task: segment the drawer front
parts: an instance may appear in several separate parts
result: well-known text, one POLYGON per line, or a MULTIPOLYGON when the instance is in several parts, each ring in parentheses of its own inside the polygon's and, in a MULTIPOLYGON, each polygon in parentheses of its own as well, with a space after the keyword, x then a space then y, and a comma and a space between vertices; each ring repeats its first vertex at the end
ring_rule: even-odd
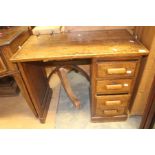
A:
POLYGON ((1 56, 0 57, 0 74, 6 72, 7 71, 7 67, 5 65, 3 60, 1 56))
POLYGON ((18 46, 22 46, 23 43, 29 38, 30 34, 28 30, 25 31, 18 36, 11 44, 10 46, 13 54, 14 53, 21 47, 18 46))
POLYGON ((99 94, 110 94, 125 93, 130 93, 132 85, 132 81, 134 80, 131 79, 118 79, 114 80, 97 80, 96 83, 96 93, 99 94))
POLYGON ((101 110, 105 109, 108 109, 120 107, 127 107, 130 99, 130 95, 126 94, 128 95, 108 95, 100 96, 96 96, 96 108, 99 109, 103 109, 101 110))
POLYGON ((98 78, 111 77, 130 77, 134 76, 136 72, 136 68, 138 61, 134 60, 136 61, 120 61, 122 62, 114 61, 97 63, 97 76, 98 78))
POLYGON ((114 108, 112 109, 103 109, 105 110, 101 109, 96 109, 96 115, 105 117, 109 117, 122 115, 127 114, 127 108, 114 108))

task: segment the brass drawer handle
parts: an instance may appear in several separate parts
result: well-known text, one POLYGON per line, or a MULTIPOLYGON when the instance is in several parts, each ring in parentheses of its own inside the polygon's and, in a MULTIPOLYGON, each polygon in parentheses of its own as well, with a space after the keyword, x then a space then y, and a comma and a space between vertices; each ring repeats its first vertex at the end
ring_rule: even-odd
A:
POLYGON ((121 84, 115 84, 113 85, 106 85, 106 89, 111 90, 115 90, 124 88, 123 87, 123 85, 121 84))
POLYGON ((109 115, 117 114, 118 112, 118 110, 104 110, 104 114, 109 115))
POLYGON ((121 104, 121 100, 117 100, 113 101, 105 101, 105 105, 109 106, 114 105, 120 105, 121 104))
POLYGON ((109 68, 108 70, 107 68, 107 73, 110 74, 126 74, 127 72, 126 68, 109 68))

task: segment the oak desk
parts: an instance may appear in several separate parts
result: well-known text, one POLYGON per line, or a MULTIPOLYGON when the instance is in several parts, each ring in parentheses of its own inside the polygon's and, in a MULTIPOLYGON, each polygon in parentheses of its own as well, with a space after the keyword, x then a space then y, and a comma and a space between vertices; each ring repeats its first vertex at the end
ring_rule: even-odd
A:
POLYGON ((131 35, 125 30, 109 30, 105 31, 77 32, 49 35, 31 36, 16 53, 11 59, 11 61, 17 64, 22 77, 26 86, 32 102, 38 114, 40 121, 44 123, 52 94, 48 82, 44 67, 49 65, 53 66, 57 65, 70 64, 78 65, 85 64, 90 64, 91 66, 90 76, 91 80, 90 82, 91 110, 91 120, 95 122, 98 121, 112 121, 125 120, 128 115, 128 108, 131 103, 133 91, 140 68, 142 57, 147 56, 149 52, 146 48, 131 35))

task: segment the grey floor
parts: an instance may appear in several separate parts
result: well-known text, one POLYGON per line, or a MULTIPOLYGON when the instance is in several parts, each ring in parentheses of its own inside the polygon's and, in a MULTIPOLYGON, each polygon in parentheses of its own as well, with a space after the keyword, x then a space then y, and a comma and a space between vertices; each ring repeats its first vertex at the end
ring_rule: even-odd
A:
POLYGON ((81 108, 80 110, 76 110, 73 106, 70 100, 67 96, 63 88, 64 87, 61 87, 60 98, 57 112, 56 119, 56 128, 63 128, 80 129, 78 128, 86 129, 90 128, 97 129, 102 129, 106 128, 115 129, 134 129, 138 128, 141 120, 141 118, 140 116, 136 116, 128 118, 127 121, 119 122, 98 123, 91 123, 90 118, 90 110, 89 91, 89 83, 84 77, 79 74, 72 71, 68 75, 72 88, 77 97, 80 99, 81 103, 81 108))

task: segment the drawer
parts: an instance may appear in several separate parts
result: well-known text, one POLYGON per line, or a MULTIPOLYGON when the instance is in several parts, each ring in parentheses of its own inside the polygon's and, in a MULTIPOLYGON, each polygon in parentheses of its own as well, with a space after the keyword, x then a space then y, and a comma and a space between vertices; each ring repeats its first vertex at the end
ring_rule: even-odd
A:
POLYGON ((29 37, 30 36, 30 32, 27 30, 26 30, 18 36, 11 44, 10 46, 13 54, 14 53, 19 49, 19 46, 23 46, 22 45, 29 37))
POLYGON ((96 93, 99 94, 110 94, 125 93, 130 93, 132 86, 132 84, 133 80, 131 79, 117 79, 113 80, 97 80, 96 83, 96 93))
POLYGON ((96 96, 96 108, 99 109, 108 109, 120 107, 127 107, 130 99, 130 95, 126 94, 127 95, 108 95, 100 96, 96 96))
POLYGON ((109 117, 122 115, 127 114, 127 108, 115 108, 111 109, 96 109, 96 115, 105 117, 109 117))
POLYGON ((7 68, 0 54, 0 74, 6 72, 7 70, 7 68))
POLYGON ((136 67, 138 63, 139 62, 135 60, 133 61, 120 61, 122 62, 117 61, 103 62, 101 62, 97 63, 97 76, 98 78, 111 77, 131 77, 135 76, 136 71, 136 67))

